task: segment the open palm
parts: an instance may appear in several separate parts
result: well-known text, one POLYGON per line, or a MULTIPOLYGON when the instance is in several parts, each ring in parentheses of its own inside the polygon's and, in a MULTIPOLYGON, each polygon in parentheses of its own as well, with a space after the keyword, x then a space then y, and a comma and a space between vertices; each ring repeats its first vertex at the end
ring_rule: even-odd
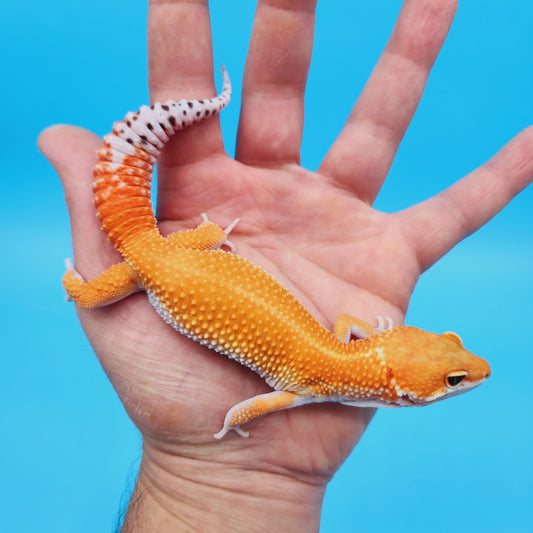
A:
MULTIPOLYGON (((455 15, 455 1, 425 2, 406 0, 389 43, 343 129, 316 173, 298 166, 303 124, 303 98, 313 41, 314 1, 298 2, 299 8, 284 9, 287 2, 259 2, 245 73, 236 160, 224 152, 218 119, 212 119, 175 135, 164 151, 158 169, 158 221, 163 234, 196 226, 203 212, 222 227, 241 217, 231 236, 238 254, 263 267, 294 294, 328 328, 341 311, 373 322, 378 314, 402 321, 419 275, 468 234, 479 228, 530 182, 533 175, 530 129, 523 132, 486 164, 438 196, 402 212, 384 215, 371 207, 386 176, 403 135, 418 105, 430 70, 455 15)), ((212 440, 230 406, 269 389, 256 374, 177 334, 157 316, 142 293, 105 308, 80 312, 80 319, 97 354, 132 419, 142 432, 145 453, 172 472, 185 450, 188 458, 213 460, 240 468, 304 476, 317 485, 324 484, 342 463, 365 429, 374 411, 328 404, 314 405, 273 414, 250 424, 251 438, 246 441, 232 433, 220 442, 212 440)), ((202 3, 154 2, 150 6, 149 35, 151 100, 210 97, 214 92, 208 11, 202 3)), ((63 126, 44 131, 39 144, 62 177, 71 216, 76 268, 89 279, 120 259, 99 229, 90 194, 91 168, 101 141, 85 130, 63 126)), ((336 111, 326 95, 323 112, 336 111)))

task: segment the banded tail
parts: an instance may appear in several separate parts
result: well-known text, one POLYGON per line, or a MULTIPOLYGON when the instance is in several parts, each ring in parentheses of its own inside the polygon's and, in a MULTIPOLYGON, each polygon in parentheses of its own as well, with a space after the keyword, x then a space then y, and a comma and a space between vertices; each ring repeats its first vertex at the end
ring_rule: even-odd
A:
POLYGON ((187 100, 169 101, 141 107, 137 112, 129 112, 123 121, 114 123, 112 133, 104 136, 104 147, 97 152, 99 161, 93 168, 94 177, 93 181, 94 201, 102 227, 112 244, 119 249, 126 238, 148 230, 157 230, 156 221, 151 201, 151 185, 153 169, 162 149, 175 132, 219 113, 229 102, 231 95, 231 85, 226 70, 222 66, 223 82, 223 90, 217 97, 203 100, 187 100))

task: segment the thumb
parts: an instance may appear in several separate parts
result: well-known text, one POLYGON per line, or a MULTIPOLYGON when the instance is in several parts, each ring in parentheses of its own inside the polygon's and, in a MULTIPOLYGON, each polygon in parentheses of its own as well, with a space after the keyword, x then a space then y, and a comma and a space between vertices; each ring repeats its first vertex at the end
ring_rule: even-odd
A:
POLYGON ((44 130, 38 138, 38 148, 52 165, 60 177, 65 193, 65 197, 70 217, 73 249, 77 269, 86 279, 91 278, 101 273, 103 269, 118 261, 120 257, 108 241, 100 226, 93 203, 92 182, 92 167, 96 162, 96 151, 102 146, 102 140, 87 130, 73 126, 57 125, 44 130))

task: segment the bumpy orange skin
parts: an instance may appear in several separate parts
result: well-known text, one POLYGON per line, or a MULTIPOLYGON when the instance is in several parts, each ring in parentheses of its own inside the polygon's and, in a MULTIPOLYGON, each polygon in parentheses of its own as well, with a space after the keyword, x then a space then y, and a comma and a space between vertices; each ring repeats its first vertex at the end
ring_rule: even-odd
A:
POLYGON ((64 285, 68 294, 82 307, 106 305, 143 289, 158 313, 176 329, 197 341, 240 362, 263 376, 276 392, 246 400, 229 411, 219 438, 232 429, 245 436, 239 425, 265 413, 316 401, 338 401, 353 405, 386 406, 422 405, 474 388, 490 375, 489 363, 465 350, 456 334, 438 335, 402 325, 379 333, 370 325, 342 314, 333 333, 324 328, 286 289, 260 268, 245 259, 219 249, 227 240, 227 232, 215 224, 205 221, 198 228, 164 237, 160 236, 152 209, 150 192, 153 168, 161 149, 175 131, 217 113, 228 103, 230 92, 229 80, 224 72, 224 91, 216 99, 170 102, 142 108, 114 126, 113 133, 106 137, 94 169, 94 203, 104 231, 126 261, 110 268, 96 279, 86 282, 71 268, 64 277, 64 285), (462 382, 450 384, 450 373, 460 373, 462 382), (361 338, 347 342, 350 331, 357 331, 361 338))

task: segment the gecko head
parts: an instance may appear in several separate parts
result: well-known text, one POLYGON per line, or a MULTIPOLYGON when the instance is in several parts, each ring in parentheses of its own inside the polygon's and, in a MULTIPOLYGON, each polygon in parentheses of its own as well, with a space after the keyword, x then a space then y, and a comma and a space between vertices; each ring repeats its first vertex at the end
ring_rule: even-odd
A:
POLYGON ((402 326, 389 331, 393 337, 397 337, 393 343, 396 349, 387 352, 385 360, 392 374, 398 398, 397 405, 425 405, 466 392, 480 385, 490 376, 490 367, 487 361, 473 354, 465 349, 459 336, 451 331, 439 335, 408 326, 402 326))

